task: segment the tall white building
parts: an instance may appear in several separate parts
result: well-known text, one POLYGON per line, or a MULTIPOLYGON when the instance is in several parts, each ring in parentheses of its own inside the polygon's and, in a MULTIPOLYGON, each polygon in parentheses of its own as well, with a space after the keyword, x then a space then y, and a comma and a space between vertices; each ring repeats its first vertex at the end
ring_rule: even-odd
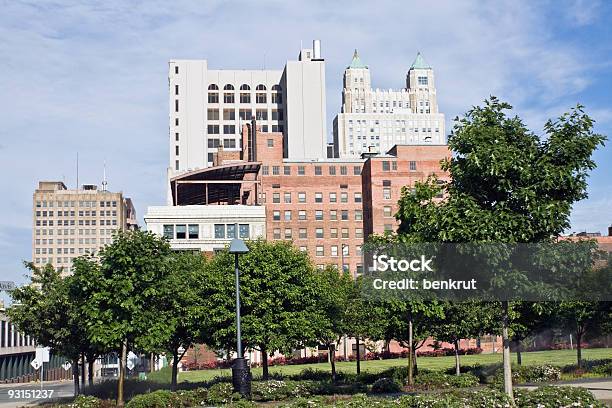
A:
POLYGON ((345 70, 344 75, 341 113, 333 121, 334 157, 357 157, 364 152, 385 152, 397 144, 430 144, 435 145, 446 144, 444 115, 438 111, 433 69, 424 60, 419 52, 406 75, 406 88, 399 90, 372 89, 369 67, 363 63, 355 49, 351 64, 345 70))
POLYGON ((170 60, 169 65, 169 154, 168 180, 178 174, 212 165, 213 155, 221 145, 226 150, 241 150, 240 124, 255 118, 263 131, 280 132, 284 135, 286 149, 285 156, 292 158, 312 158, 325 157, 326 144, 325 63, 320 54, 320 41, 313 41, 313 49, 302 49, 297 61, 288 61, 283 70, 210 70, 206 60, 170 60))

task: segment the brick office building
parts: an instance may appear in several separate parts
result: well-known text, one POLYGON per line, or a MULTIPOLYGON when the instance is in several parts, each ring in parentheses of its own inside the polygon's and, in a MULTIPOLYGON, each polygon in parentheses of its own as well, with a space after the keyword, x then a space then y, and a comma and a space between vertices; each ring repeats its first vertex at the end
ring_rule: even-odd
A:
POLYGON ((402 187, 414 185, 414 181, 425 181, 432 173, 442 180, 447 176, 440 168, 440 161, 450 156, 447 145, 397 145, 385 154, 366 154, 361 158, 289 159, 283 157, 283 134, 254 131, 259 127, 254 122, 242 128, 242 152, 220 150, 214 155, 213 166, 184 174, 171 179, 171 186, 173 206, 164 207, 164 217, 155 218, 151 207, 145 219, 150 230, 166 235, 174 248, 209 251, 222 248, 238 233, 243 238, 265 237, 270 240, 290 240, 302 250, 307 251, 318 267, 333 264, 355 273, 361 273, 363 266, 361 247, 365 238, 372 233, 379 234, 395 229, 397 222, 394 217, 402 187), (231 223, 209 220, 205 226, 202 218, 187 220, 186 207, 192 207, 200 213, 215 212, 215 219, 220 219, 219 211, 227 212, 231 223), (259 206, 265 215, 265 226, 263 230, 247 209, 259 206), (241 211, 249 218, 243 222, 239 219, 241 211), (187 228, 194 233, 176 235, 187 228), (173 211, 177 212, 176 220, 171 219, 173 211))

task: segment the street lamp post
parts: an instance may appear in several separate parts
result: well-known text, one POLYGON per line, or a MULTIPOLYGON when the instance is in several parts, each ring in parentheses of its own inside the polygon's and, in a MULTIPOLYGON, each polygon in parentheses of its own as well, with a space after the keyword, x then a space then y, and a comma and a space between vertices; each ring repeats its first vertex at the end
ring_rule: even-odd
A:
MULTIPOLYGON (((234 392, 238 392, 244 397, 249 397, 251 393, 251 375, 249 366, 247 360, 244 358, 241 340, 240 296, 239 268, 238 259, 240 254, 247 253, 249 250, 243 240, 235 238, 230 243, 229 253, 234 254, 235 260, 235 285, 236 307, 237 346, 237 357, 234 362, 232 368, 232 380, 234 392)), ((237 230, 235 234, 237 235, 237 230)))

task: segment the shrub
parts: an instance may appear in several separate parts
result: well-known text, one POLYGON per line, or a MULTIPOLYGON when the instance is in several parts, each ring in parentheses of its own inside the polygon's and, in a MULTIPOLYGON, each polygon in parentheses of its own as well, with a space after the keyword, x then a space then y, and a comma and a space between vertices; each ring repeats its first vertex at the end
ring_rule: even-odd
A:
POLYGON ((303 397, 308 396, 315 392, 320 388, 318 383, 313 381, 292 381, 270 380, 268 381, 258 381, 252 383, 252 395, 254 400, 261 401, 277 401, 297 397, 303 397))
POLYGON ((74 408, 102 408, 103 404, 102 400, 98 399, 97 397, 91 396, 79 395, 74 401, 71 405, 74 408))
MULTIPOLYGON (((558 367, 550 365, 534 365, 530 366, 512 366, 512 380, 513 384, 530 383, 536 383, 554 381, 560 380, 561 376, 561 369, 558 367)), ((503 386, 503 368, 500 368, 496 373, 492 383, 496 386, 503 386)))
POLYGON ((578 387, 568 387, 547 386, 531 391, 519 389, 515 391, 515 400, 518 408, 529 407, 547 408, 570 407, 606 407, 603 403, 597 401, 591 393, 587 389, 578 387))
POLYGON ((473 387, 478 385, 479 383, 478 377, 469 373, 465 373, 458 376, 446 374, 441 372, 430 372, 426 373, 421 373, 415 377, 415 385, 420 388, 430 389, 459 388, 473 387))
POLYGON ((238 394, 234 394, 233 389, 233 385, 230 383, 221 382, 211 386, 208 390, 207 397, 207 401, 212 404, 218 404, 229 403, 240 399, 240 396, 238 394))
POLYGON ((133 398, 126 404, 126 408, 178 408, 183 407, 180 397, 168 390, 159 390, 154 392, 145 394, 138 395, 133 398))
POLYGON ((380 378, 373 383, 371 390, 372 393, 395 393, 401 391, 401 385, 397 382, 390 378, 380 378))

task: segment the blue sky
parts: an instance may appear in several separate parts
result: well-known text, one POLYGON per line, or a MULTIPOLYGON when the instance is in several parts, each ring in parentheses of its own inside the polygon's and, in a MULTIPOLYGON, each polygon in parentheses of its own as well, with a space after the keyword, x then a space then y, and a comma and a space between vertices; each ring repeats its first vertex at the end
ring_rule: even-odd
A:
MULTIPOLYGON (((438 1, 434 2, 390 1, 363 2, 355 1, 244 1, 106 1, 102 2, 0 1, 0 109, 2 119, 0 129, 0 187, 5 199, 0 200, 0 278, 24 282, 21 261, 30 257, 32 194, 39 179, 63 179, 72 188, 75 184, 75 156, 80 153, 80 182, 100 183, 105 159, 110 190, 121 190, 134 199, 140 218, 148 205, 163 204, 168 142, 167 61, 176 58, 208 58, 210 68, 281 69, 287 59, 296 59, 301 40, 307 45, 315 38, 322 39, 322 54, 326 60, 328 124, 340 108, 342 75, 355 47, 371 71, 373 87, 396 88, 404 87, 406 71, 418 50, 435 69, 440 109, 449 121, 492 94, 510 102, 535 132, 541 133, 544 120, 557 116, 580 101, 596 121, 597 132, 612 135, 612 4, 605 1, 438 1)), ((605 231, 612 222, 612 147, 608 146, 594 154, 599 167, 590 178, 590 198, 576 205, 572 217, 572 231, 605 231)))

